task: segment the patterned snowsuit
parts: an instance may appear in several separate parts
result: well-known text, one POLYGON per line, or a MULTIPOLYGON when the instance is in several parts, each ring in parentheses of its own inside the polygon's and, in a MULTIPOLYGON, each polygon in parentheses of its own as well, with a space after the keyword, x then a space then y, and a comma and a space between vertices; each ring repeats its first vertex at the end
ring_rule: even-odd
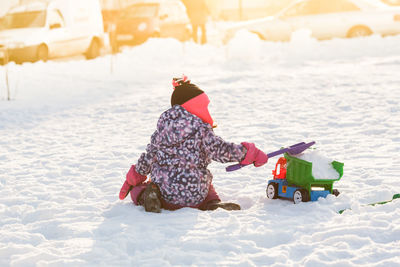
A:
MULTIPOLYGON (((152 181, 159 186, 163 200, 166 202, 179 207, 198 207, 206 198, 209 193, 209 189, 213 190, 212 183, 213 176, 207 167, 213 160, 223 163, 230 162, 239 162, 246 156, 246 148, 240 144, 226 142, 221 138, 215 135, 211 127, 208 123, 204 123, 200 118, 190 113, 178 104, 162 113, 158 121, 156 130, 151 137, 151 141, 148 145, 145 153, 141 155, 136 165, 136 171, 142 175, 150 175, 152 181)), ((132 199, 137 203, 134 198, 138 196, 134 189, 131 193, 132 199)))

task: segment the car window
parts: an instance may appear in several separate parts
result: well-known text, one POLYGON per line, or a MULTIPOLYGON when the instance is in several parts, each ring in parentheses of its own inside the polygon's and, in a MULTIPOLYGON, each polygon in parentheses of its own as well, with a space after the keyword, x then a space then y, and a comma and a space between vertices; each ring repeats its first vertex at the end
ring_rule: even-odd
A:
POLYGON ((310 0, 308 1, 299 2, 284 12, 283 17, 289 17, 304 16, 318 14, 319 4, 319 2, 310 0))
POLYGON ((175 6, 176 11, 176 15, 179 20, 182 24, 182 22, 187 22, 188 20, 188 19, 185 6, 181 3, 176 3, 175 6))
POLYGON ((181 22, 182 20, 182 16, 180 11, 179 6, 178 6, 175 4, 171 4, 170 7, 170 12, 171 20, 173 20, 175 22, 181 22))
POLYGON ((171 6, 165 3, 162 3, 160 6, 159 18, 163 21, 172 21, 170 20, 174 17, 173 16, 171 12, 172 12, 170 7, 171 6))
POLYGON ((357 11, 361 9, 358 7, 353 3, 349 1, 345 0, 341 0, 337 2, 341 4, 341 7, 342 11, 357 11))
POLYGON ((355 11, 360 10, 356 5, 351 2, 347 0, 337 0, 333 1, 329 0, 322 0, 321 3, 319 13, 329 13, 344 12, 355 11))
POLYGON ((181 23, 183 19, 182 16, 182 12, 180 6, 175 3, 171 2, 163 2, 165 3, 161 6, 160 13, 160 18, 163 22, 174 23, 181 23))
POLYGON ((50 27, 52 27, 54 25, 59 25, 59 27, 63 27, 64 25, 64 20, 59 10, 50 10, 48 13, 48 22, 50 27))
POLYGON ((360 10, 356 5, 351 2, 347 0, 309 0, 298 3, 291 8, 284 12, 283 17, 289 17, 302 16, 322 14, 329 13, 343 12, 354 11, 360 10))
POLYGON ((125 10, 122 14, 121 17, 123 19, 142 18, 152 18, 157 16, 158 10, 158 5, 133 5, 125 10))
POLYGON ((33 11, 31 12, 11 13, 6 15, 4 18, 4 28, 9 29, 22 28, 39 27, 43 27, 45 26, 46 16, 46 12, 44 11, 33 11))

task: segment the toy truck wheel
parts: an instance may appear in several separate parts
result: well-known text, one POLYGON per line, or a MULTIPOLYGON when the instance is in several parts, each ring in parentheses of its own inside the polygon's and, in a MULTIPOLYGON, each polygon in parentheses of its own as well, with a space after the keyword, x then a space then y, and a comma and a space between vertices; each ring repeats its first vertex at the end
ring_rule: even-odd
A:
POLYGON ((337 189, 333 189, 332 192, 332 194, 336 196, 337 197, 340 193, 337 189))
POLYGON ((294 204, 297 204, 301 202, 307 202, 308 200, 308 194, 305 190, 299 189, 295 190, 295 191, 293 195, 293 200, 294 204))
POLYGON ((276 199, 278 196, 278 185, 275 183, 270 183, 267 187, 266 194, 267 192, 267 197, 271 199, 276 199))

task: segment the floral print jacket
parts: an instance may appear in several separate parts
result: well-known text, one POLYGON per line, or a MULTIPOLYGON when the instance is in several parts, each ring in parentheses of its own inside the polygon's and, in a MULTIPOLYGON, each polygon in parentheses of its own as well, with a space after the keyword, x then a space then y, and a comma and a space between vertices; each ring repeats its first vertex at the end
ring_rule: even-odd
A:
POLYGON ((204 122, 198 117, 190 113, 178 104, 162 113, 158 121, 156 130, 151 137, 151 141, 148 145, 145 153, 141 155, 136 166, 136 171, 142 175, 150 175, 152 181, 159 186, 163 199, 169 203, 186 207, 195 206, 201 203, 206 197, 213 177, 211 173, 207 168, 212 160, 223 163, 230 162, 240 162, 245 156, 246 152, 246 148, 240 144, 226 142, 221 138, 215 135, 210 125, 204 122))

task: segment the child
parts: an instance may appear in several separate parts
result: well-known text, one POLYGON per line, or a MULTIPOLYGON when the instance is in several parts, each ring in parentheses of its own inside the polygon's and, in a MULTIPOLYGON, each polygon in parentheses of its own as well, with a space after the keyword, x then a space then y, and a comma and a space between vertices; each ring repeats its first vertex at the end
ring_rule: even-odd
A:
POLYGON ((209 99, 207 95, 198 87, 190 82, 185 75, 182 79, 173 79, 174 90, 171 97, 171 108, 161 114, 157 124, 157 128, 151 137, 151 141, 146 150, 140 157, 136 165, 132 165, 126 176, 126 180, 121 189, 119 197, 122 201, 130 192, 133 202, 137 205, 143 205, 146 211, 155 212, 160 212, 161 208, 173 210, 185 207, 197 208, 203 210, 213 210, 219 208, 230 210, 240 210, 240 205, 233 203, 222 203, 212 184, 213 177, 207 166, 214 160, 222 163, 231 162, 239 162, 243 164, 253 164, 257 167, 264 165, 268 160, 267 155, 256 147, 253 143, 244 142, 240 144, 228 143, 213 133, 213 120, 208 110, 209 99), (145 181, 150 173, 151 181, 145 181))

